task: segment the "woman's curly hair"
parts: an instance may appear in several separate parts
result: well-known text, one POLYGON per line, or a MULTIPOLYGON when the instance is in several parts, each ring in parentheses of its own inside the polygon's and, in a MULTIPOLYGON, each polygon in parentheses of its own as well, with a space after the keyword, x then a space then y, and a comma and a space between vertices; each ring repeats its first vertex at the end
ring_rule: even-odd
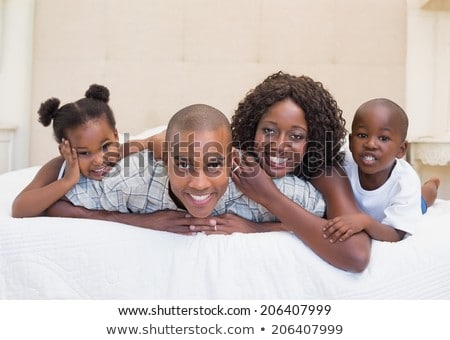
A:
POLYGON ((248 92, 246 96, 239 104, 232 118, 231 127, 235 146, 245 151, 251 152, 254 145, 254 141, 257 125, 262 117, 273 104, 288 98, 294 101, 305 113, 305 117, 308 127, 307 148, 301 164, 294 173, 300 177, 310 178, 319 174, 327 167, 340 164, 343 158, 341 150, 347 132, 345 128, 345 120, 342 116, 342 111, 333 97, 324 87, 322 83, 318 82, 306 76, 294 76, 280 71, 270 76, 252 90, 248 92))

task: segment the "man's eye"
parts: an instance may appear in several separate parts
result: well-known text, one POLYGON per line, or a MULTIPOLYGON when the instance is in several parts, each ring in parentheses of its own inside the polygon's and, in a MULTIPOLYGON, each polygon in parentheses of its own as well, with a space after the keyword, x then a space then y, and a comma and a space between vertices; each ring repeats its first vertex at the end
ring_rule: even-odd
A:
POLYGON ((179 161, 178 163, 178 167, 181 169, 187 170, 190 167, 188 162, 183 161, 179 161))
POLYGON ((207 168, 209 172, 215 172, 221 169, 223 165, 222 164, 221 162, 216 162, 218 163, 212 163, 208 164, 207 168))

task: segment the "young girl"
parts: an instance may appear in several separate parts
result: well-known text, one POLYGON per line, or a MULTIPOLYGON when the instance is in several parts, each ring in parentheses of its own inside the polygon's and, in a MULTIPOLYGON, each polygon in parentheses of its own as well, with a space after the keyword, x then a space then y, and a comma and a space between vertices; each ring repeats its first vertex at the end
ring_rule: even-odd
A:
POLYGON ((115 119, 112 111, 108 104, 109 98, 109 91, 106 87, 94 84, 89 87, 83 98, 73 103, 69 103, 59 107, 60 101, 56 98, 51 98, 41 104, 39 111, 39 122, 46 126, 53 124, 54 137, 59 145, 60 156, 50 161, 41 168, 32 181, 15 199, 12 206, 12 217, 29 217, 42 215, 50 206, 60 199, 78 182, 81 175, 94 180, 100 180, 109 172, 111 165, 120 158, 118 136, 115 119))

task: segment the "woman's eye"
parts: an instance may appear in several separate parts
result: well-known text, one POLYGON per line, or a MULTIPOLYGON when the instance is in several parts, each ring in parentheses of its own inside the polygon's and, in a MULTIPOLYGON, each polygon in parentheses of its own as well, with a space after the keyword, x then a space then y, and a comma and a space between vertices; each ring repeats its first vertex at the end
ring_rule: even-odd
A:
POLYGON ((269 128, 263 128, 263 133, 266 135, 273 135, 275 132, 273 129, 269 128))
POLYGON ((296 141, 300 141, 305 139, 305 135, 301 134, 293 134, 291 137, 292 140, 296 141))

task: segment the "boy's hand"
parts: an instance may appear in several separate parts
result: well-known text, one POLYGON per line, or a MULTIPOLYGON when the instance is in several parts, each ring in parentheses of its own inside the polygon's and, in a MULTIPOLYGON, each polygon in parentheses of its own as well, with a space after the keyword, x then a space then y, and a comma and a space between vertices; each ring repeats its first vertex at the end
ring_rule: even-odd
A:
POLYGON ((351 214, 339 216, 332 219, 327 222, 323 228, 323 237, 329 239, 331 243, 338 241, 344 241, 354 234, 364 230, 368 222, 368 215, 361 213, 356 214, 351 214))
POLYGON ((65 179, 70 183, 74 185, 79 181, 80 175, 80 171, 78 161, 77 153, 75 149, 71 147, 70 143, 67 139, 63 139, 59 147, 62 156, 66 162, 66 166, 65 171, 63 177, 65 179))

